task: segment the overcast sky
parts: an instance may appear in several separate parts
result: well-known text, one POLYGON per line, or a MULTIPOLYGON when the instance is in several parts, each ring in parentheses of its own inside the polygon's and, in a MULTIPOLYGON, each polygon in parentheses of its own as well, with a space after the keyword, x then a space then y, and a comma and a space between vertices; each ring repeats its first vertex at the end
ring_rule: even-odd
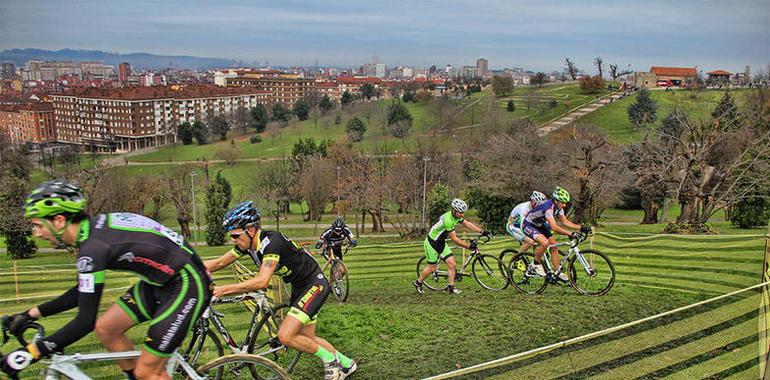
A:
POLYGON ((591 69, 593 56, 601 55, 606 64, 630 65, 634 70, 647 70, 651 65, 696 66, 705 71, 720 68, 739 72, 748 64, 755 70, 770 63, 770 0, 676 1, 483 1, 327 1, 166 1, 122 0, 74 1, 0 0, 0 48, 89 49, 124 53, 141 52, 227 58, 278 65, 311 65, 317 59, 320 65, 356 67, 377 56, 390 67, 397 65, 474 65, 477 57, 487 57, 491 68, 521 67, 534 70, 562 70, 565 57, 571 57, 581 69, 591 69))

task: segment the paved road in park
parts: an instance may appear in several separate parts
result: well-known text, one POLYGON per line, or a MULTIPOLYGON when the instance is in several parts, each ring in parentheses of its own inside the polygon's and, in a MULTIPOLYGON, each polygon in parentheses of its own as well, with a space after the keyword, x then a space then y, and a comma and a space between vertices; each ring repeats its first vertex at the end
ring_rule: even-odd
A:
POLYGON ((562 116, 545 124, 538 129, 538 135, 542 136, 568 125, 587 114, 615 101, 624 97, 624 93, 613 93, 601 97, 592 102, 574 109, 562 116))

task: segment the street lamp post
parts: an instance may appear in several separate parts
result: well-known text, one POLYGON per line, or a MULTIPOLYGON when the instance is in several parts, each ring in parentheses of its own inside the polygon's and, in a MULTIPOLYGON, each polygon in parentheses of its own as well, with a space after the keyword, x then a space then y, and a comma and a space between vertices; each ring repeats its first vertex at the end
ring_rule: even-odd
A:
POLYGON ((198 237, 198 231, 199 227, 197 219, 196 204, 195 190, 194 183, 194 178, 197 173, 194 171, 190 173, 191 181, 192 196, 193 214, 194 222, 196 226, 196 229, 194 233, 194 241, 196 241, 197 243, 198 237))
POLYGON ((423 179, 423 189, 422 212, 422 217, 421 221, 422 225, 421 226, 424 231, 425 229, 425 223, 426 201, 426 193, 427 171, 427 164, 430 160, 430 156, 424 156, 423 159, 424 172, 423 179))
POLYGON ((339 218, 340 214, 340 204, 339 206, 340 198, 340 171, 341 167, 337 165, 336 169, 337 175, 337 202, 335 206, 337 210, 337 215, 339 218))

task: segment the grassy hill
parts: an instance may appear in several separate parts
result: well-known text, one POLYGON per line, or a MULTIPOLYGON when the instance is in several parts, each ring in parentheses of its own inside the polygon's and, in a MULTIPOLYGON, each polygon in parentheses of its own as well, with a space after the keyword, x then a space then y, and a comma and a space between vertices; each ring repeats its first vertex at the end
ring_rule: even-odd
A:
MULTIPOLYGON (((659 105, 657 113, 657 124, 661 121, 677 107, 696 118, 708 118, 724 94, 724 90, 708 90, 700 92, 683 90, 665 91, 657 90, 651 92, 651 96, 659 105)), ((579 119, 579 123, 596 125, 600 129, 609 135, 611 139, 617 142, 627 144, 643 138, 644 131, 635 129, 628 119, 627 110, 628 106, 635 101, 635 96, 629 96, 605 106, 579 119)), ((733 91, 736 97, 736 101, 740 109, 746 90, 733 91)))

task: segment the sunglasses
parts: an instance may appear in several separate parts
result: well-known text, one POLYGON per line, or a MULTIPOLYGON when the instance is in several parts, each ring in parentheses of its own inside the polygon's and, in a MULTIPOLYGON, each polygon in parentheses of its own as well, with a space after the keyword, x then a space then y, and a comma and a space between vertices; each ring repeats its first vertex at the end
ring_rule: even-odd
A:
POLYGON ((242 231, 240 232, 234 233, 230 233, 229 236, 233 239, 238 239, 241 235, 245 233, 247 231, 242 231))

